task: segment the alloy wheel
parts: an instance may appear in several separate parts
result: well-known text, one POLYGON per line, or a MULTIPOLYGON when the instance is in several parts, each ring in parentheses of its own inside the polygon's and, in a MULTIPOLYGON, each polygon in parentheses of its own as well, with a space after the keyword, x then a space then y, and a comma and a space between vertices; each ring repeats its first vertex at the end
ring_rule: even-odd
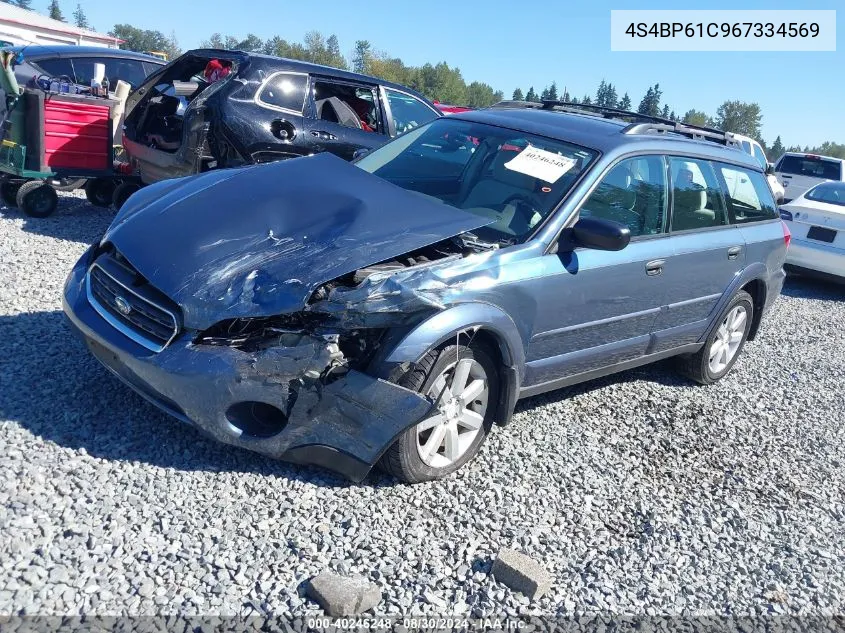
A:
POLYGON ((736 305, 724 318, 717 331, 709 351, 709 369, 715 375, 724 371, 734 358, 742 342, 744 337, 748 313, 744 305, 736 305))
POLYGON ((437 405, 433 414, 416 425, 417 448, 420 458, 427 465, 433 468, 445 468, 460 459, 468 450, 482 429, 488 404, 489 392, 487 375, 482 365, 472 358, 463 358, 450 365, 435 379, 426 395, 437 405))

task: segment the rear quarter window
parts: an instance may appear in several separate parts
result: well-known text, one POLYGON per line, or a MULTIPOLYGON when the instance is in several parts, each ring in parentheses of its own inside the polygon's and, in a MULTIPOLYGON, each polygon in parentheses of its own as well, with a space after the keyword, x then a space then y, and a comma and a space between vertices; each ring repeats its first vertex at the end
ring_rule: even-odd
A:
POLYGON ((285 73, 279 73, 269 78, 259 92, 258 99, 261 104, 274 108, 298 113, 302 112, 304 106, 308 76, 303 74, 285 73))
POLYGON ((774 199, 765 176, 760 172, 749 170, 736 166, 716 163, 716 167, 721 178, 732 223, 740 224, 774 219, 778 216, 774 199))

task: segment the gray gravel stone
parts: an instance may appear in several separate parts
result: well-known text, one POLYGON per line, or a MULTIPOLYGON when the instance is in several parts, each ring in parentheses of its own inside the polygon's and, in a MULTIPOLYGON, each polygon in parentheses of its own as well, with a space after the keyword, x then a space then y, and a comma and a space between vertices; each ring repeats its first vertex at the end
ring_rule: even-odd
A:
MULTIPOLYGON (((521 593, 531 599, 539 598, 551 588, 552 578, 544 568, 539 563, 522 553, 507 548, 499 551, 498 555, 492 566, 492 574, 495 579, 512 589, 521 593)), ((497 597, 501 600, 505 596, 497 597)))
POLYGON ((311 579, 307 586, 307 592, 310 598, 317 602, 329 616, 348 616, 363 613, 376 607, 382 599, 381 591, 378 586, 368 582, 365 578, 343 576, 330 572, 324 572, 311 579))
POLYGON ((375 472, 363 485, 352 485, 326 471, 290 465, 220 445, 155 409, 116 380, 92 358, 69 328, 61 311, 61 290, 69 270, 88 245, 102 235, 114 214, 88 205, 80 193, 60 196, 60 209, 50 219, 30 219, 13 208, 0 210, 0 612, 63 614, 247 613, 252 603, 263 613, 305 619, 323 611, 298 593, 303 581, 346 562, 348 573, 373 579, 384 596, 375 613, 442 615, 456 604, 466 605, 467 614, 537 613, 564 616, 609 613, 632 615, 686 613, 751 617, 776 611, 811 626, 810 616, 845 613, 845 327, 845 288, 791 277, 755 340, 746 345, 732 374, 710 388, 680 379, 665 362, 519 402, 511 425, 494 429, 477 458, 453 477, 409 488, 375 472), (514 548, 541 562, 554 580, 550 591, 528 604, 490 578, 490 562, 502 547, 514 548), (423 600, 427 590, 449 602, 445 610, 423 600), (149 598, 137 593, 145 582, 153 585, 149 598), (100 592, 83 592, 94 583, 100 592))

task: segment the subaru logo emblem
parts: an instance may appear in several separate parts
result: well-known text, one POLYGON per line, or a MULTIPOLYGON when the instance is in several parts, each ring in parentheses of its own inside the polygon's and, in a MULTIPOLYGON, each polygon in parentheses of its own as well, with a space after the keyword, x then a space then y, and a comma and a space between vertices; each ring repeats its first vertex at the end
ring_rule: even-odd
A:
POLYGON ((121 296, 116 296, 114 299, 114 304, 116 308, 120 313, 124 315, 128 315, 132 311, 132 307, 126 299, 121 296))

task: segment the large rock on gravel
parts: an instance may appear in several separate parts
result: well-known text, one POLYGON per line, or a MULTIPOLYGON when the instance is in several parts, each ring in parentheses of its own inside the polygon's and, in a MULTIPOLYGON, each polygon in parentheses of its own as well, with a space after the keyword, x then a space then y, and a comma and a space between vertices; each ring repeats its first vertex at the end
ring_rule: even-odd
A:
POLYGON ((492 567, 492 574, 495 579, 512 589, 520 592, 532 599, 539 598, 550 589, 552 581, 551 575, 538 563, 522 553, 508 549, 502 549, 492 567))
POLYGON ((338 617, 355 615, 368 611, 378 605, 382 598, 381 591, 378 586, 371 583, 361 577, 347 577, 328 572, 324 572, 312 578, 307 588, 308 595, 320 605, 328 615, 338 617))

